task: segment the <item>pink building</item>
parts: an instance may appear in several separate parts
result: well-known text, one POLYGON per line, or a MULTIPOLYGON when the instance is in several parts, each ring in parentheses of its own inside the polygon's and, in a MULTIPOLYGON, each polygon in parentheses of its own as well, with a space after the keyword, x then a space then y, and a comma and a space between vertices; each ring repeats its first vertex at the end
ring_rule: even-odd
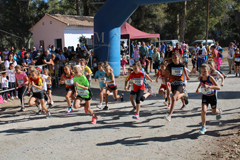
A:
POLYGON ((48 45, 55 45, 56 48, 61 48, 70 46, 74 46, 76 48, 77 44, 79 44, 79 37, 84 36, 85 36, 86 40, 87 40, 86 44, 89 46, 92 46, 92 37, 94 33, 93 25, 94 17, 86 16, 66 15, 54 14, 50 14, 46 13, 44 17, 35 24, 30 30, 33 34, 33 38, 34 46, 38 49, 40 45, 42 45, 44 49, 48 49, 48 45))

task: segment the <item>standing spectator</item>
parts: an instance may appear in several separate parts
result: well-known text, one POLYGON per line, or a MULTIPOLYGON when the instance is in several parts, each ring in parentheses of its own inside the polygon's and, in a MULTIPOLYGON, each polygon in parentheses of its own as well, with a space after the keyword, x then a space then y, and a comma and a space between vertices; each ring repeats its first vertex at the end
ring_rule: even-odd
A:
POLYGON ((134 51, 134 59, 135 61, 139 61, 140 57, 139 50, 139 46, 137 45, 135 50, 134 51))
POLYGON ((151 47, 149 43, 150 42, 146 42, 146 46, 147 46, 149 50, 151 47))
POLYGON ((8 70, 10 66, 11 63, 13 63, 15 68, 16 64, 17 65, 16 61, 14 59, 13 53, 9 53, 8 55, 8 59, 5 61, 4 65, 6 70, 8 70))
POLYGON ((26 52, 24 58, 22 60, 22 66, 24 67, 28 67, 33 64, 34 64, 34 61, 33 63, 29 57, 30 57, 30 56, 28 52, 26 52))
POLYGON ((35 59, 33 58, 36 57, 37 52, 36 47, 33 47, 33 49, 31 59, 35 59))
POLYGON ((122 76, 127 75, 125 67, 126 63, 127 63, 126 56, 123 56, 123 59, 121 61, 121 66, 123 70, 122 75, 124 75, 122 76))
POLYGON ((39 49, 42 54, 43 48, 40 44, 39 49))
POLYGON ((166 49, 166 46, 164 42, 160 42, 163 44, 161 44, 160 53, 165 53, 166 49))
POLYGON ((173 49, 172 53, 179 53, 180 57, 181 58, 182 58, 183 52, 182 48, 180 47, 179 43, 176 43, 176 48, 173 49))
POLYGON ((132 43, 130 45, 130 58, 133 57, 134 51, 134 46, 133 42, 134 44, 133 40, 132 43))
MULTIPOLYGON (((201 65, 204 63, 206 63, 206 60, 207 52, 205 47, 203 47, 203 43, 201 43, 197 53, 198 66, 198 70, 200 70, 201 65)), ((200 71, 199 72, 200 74, 200 71)))
POLYGON ((165 55, 165 60, 169 61, 167 62, 170 63, 172 62, 172 49, 171 45, 168 45, 165 55))
POLYGON ((149 49, 149 55, 148 59, 150 63, 150 73, 152 73, 152 66, 153 62, 152 59, 152 55, 154 52, 154 46, 150 46, 152 47, 149 49))
POLYGON ((22 54, 24 47, 22 47, 21 52, 20 50, 17 54, 17 63, 22 61, 19 61, 23 58, 22 55, 22 54))
POLYGON ((79 54, 81 49, 80 44, 77 44, 76 51, 77 54, 79 54))
MULTIPOLYGON (((145 55, 145 57, 149 57, 148 50, 149 50, 147 46, 146 47, 145 42, 142 42, 142 45, 139 49, 140 56, 141 60, 145 55)), ((149 63, 147 59, 146 64, 145 70, 147 74, 149 74, 148 71, 148 65, 149 63)))
POLYGON ((7 48, 5 48, 4 52, 3 50, 4 61, 8 59, 8 56, 9 52, 7 48))
POLYGON ((126 55, 126 52, 127 48, 125 48, 125 42, 124 41, 122 42, 120 48, 121 46, 121 54, 122 56, 126 55))
POLYGON ((93 63, 92 61, 93 67, 93 73, 95 76, 96 71, 97 73, 98 67, 98 62, 96 57, 93 57, 93 63))
POLYGON ((187 44, 185 42, 184 40, 181 46, 182 50, 184 50, 187 46, 187 44))
POLYGON ((160 65, 160 55, 157 48, 154 48, 154 53, 152 55, 153 64, 153 68, 155 71, 155 76, 157 72, 156 70, 158 70, 160 65))
POLYGON ((231 70, 233 70, 233 56, 235 53, 234 43, 232 42, 231 41, 230 46, 228 50, 228 58, 229 72, 228 74, 231 74, 231 70))
POLYGON ((44 54, 40 56, 40 57, 36 63, 36 65, 40 65, 44 64, 53 65, 53 63, 51 61, 52 58, 50 54, 49 55, 49 50, 44 51, 44 54))

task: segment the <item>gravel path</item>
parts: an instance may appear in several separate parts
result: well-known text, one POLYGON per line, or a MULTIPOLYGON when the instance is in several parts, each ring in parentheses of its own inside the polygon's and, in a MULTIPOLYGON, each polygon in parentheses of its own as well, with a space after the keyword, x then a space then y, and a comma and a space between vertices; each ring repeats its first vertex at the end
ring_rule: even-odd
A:
MULTIPOLYGON (((132 119, 132 113, 128 113, 131 109, 131 105, 128 99, 130 93, 123 90, 123 77, 117 78, 117 82, 120 93, 125 93, 125 101, 113 104, 113 98, 110 99, 109 111, 102 111, 96 108, 99 98, 98 82, 92 82, 92 88, 94 95, 92 103, 92 108, 99 118, 97 124, 91 124, 91 115, 85 114, 83 109, 74 110, 72 114, 67 114, 67 104, 64 99, 65 89, 64 87, 54 89, 53 95, 54 106, 51 110, 52 116, 49 120, 42 115, 34 115, 37 111, 37 107, 27 107, 27 111, 22 113, 17 112, 20 108, 18 99, 10 103, 1 104, 0 111, 0 159, 81 159, 204 159, 206 152, 213 148, 211 141, 219 137, 219 133, 232 129, 240 124, 239 118, 240 88, 239 78, 232 74, 228 76, 224 85, 218 93, 218 107, 223 109, 223 116, 221 120, 222 125, 219 125, 219 121, 215 121, 215 116, 210 113, 210 106, 207 118, 207 130, 206 135, 199 135, 198 132, 201 126, 201 94, 195 94, 198 83, 196 75, 191 75, 187 87, 190 99, 189 104, 185 110, 179 110, 182 105, 180 101, 177 104, 171 122, 167 122, 163 117, 167 114, 169 108, 163 105, 163 100, 162 96, 150 97, 142 104, 140 115, 140 120, 136 120, 132 119)), ((157 91, 160 85, 154 82, 151 85, 154 91, 157 91)), ((222 69, 227 72, 227 64, 223 64, 222 69)), ((154 74, 151 74, 152 79, 154 74)))

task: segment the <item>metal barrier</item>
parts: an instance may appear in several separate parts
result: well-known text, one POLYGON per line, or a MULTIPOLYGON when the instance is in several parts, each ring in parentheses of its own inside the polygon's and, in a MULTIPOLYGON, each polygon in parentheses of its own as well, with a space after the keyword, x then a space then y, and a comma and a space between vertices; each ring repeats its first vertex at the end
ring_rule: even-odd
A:
MULTIPOLYGON (((0 94, 6 92, 8 92, 16 89, 14 88, 6 90, 4 90, 0 89, 0 94)), ((46 64, 41 65, 33 66, 36 68, 40 67, 49 66, 46 64)), ((1 71, 0 74, 5 73, 9 71, 13 71, 16 69, 12 70, 1 71)), ((24 67, 26 69, 30 67, 24 67)), ((17 89, 19 88, 17 87, 16 87, 17 89)))

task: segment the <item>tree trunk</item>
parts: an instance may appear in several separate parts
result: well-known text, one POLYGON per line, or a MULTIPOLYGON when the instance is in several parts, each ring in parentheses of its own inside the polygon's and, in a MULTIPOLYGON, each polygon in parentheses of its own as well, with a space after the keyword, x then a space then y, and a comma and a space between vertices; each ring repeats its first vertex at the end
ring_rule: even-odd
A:
POLYGON ((181 17, 180 24, 180 42, 183 42, 184 40, 185 31, 186 17, 186 12, 187 8, 186 10, 187 2, 188 1, 184 1, 183 3, 182 1, 182 5, 183 13, 181 17))
POLYGON ((89 5, 88 0, 82 0, 84 13, 82 14, 85 16, 89 16, 89 5))
POLYGON ((80 1, 78 0, 76 0, 76 7, 77 15, 81 16, 81 7, 80 9, 81 5, 80 7, 80 1))

